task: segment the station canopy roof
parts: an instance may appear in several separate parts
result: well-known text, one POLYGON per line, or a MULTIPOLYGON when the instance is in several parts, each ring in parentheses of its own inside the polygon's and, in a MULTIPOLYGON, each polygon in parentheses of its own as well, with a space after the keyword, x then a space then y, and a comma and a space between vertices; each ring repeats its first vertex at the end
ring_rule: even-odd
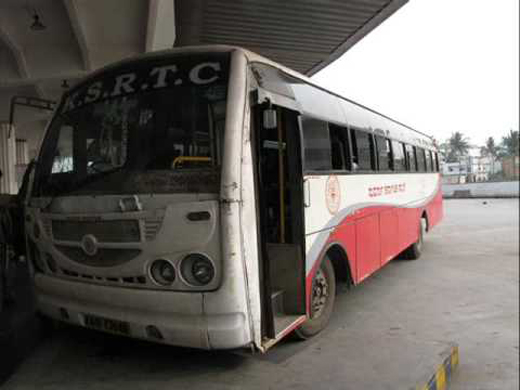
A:
POLYGON ((0 5, 0 122, 7 121, 10 99, 14 94, 57 100, 64 90, 95 69, 123 58, 150 51, 177 46, 208 44, 225 44, 241 46, 308 75, 312 75, 335 60, 408 1, 405 0, 143 0, 1 0, 0 5))

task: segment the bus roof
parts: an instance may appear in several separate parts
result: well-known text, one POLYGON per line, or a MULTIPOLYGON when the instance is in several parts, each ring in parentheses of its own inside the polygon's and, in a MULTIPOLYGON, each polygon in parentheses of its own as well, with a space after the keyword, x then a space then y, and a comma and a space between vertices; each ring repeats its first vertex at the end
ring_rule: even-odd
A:
POLYGON ((255 62, 262 63, 273 67, 322 91, 354 106, 367 111, 379 117, 384 120, 391 122, 399 127, 404 128, 415 133, 422 138, 421 141, 428 143, 430 148, 436 148, 433 137, 415 129, 375 110, 361 104, 324 88, 308 77, 287 67, 251 51, 238 46, 224 45, 202 45, 198 46, 187 46, 146 53, 141 55, 121 60, 94 71, 83 79, 78 85, 80 85, 84 82, 92 77, 111 69, 137 61, 149 58, 161 57, 170 54, 216 52, 231 52, 238 51, 245 55, 250 63, 255 62))

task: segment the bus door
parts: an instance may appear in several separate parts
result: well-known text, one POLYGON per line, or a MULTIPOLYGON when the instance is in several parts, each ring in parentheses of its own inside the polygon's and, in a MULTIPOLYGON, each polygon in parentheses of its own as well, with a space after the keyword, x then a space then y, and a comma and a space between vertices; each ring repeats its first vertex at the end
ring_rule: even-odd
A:
POLYGON ((297 112, 283 107, 269 104, 257 104, 253 109, 253 142, 255 154, 255 178, 258 200, 259 238, 261 257, 260 277, 262 310, 262 328, 263 346, 267 349, 305 320, 305 261, 303 191, 301 151, 297 112))

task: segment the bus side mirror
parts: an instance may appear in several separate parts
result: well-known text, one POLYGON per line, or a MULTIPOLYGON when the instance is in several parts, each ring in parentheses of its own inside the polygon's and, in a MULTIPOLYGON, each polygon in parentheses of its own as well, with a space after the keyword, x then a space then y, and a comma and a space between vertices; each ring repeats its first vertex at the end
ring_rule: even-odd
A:
POLYGON ((277 111, 274 109, 270 108, 263 110, 263 125, 264 129, 276 129, 277 127, 277 111))

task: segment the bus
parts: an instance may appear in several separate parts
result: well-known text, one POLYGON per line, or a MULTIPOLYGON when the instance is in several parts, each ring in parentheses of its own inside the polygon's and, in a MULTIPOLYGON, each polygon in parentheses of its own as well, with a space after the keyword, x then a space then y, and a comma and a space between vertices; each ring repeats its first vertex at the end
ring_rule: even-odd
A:
POLYGON ((397 256, 418 259, 423 249, 423 234, 440 222, 443 213, 437 149, 433 138, 316 85, 311 79, 242 48, 218 45, 180 48, 147 54, 113 64, 93 73, 64 94, 46 130, 30 181, 25 211, 27 252, 33 266, 38 310, 46 317, 66 323, 153 342, 205 349, 247 348, 263 352, 291 333, 306 340, 325 328, 333 310, 337 284, 356 285, 397 256))

